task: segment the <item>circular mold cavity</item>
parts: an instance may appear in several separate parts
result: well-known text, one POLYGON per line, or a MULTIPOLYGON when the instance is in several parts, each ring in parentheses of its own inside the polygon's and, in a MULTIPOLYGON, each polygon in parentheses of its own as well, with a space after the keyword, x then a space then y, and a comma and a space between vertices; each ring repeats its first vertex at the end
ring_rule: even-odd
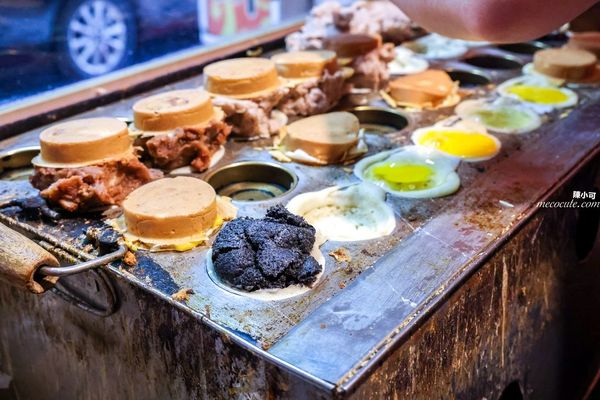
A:
POLYGON ((409 125, 409 120, 405 115, 397 111, 380 107, 362 106, 349 110, 349 111, 359 119, 360 125, 366 134, 384 135, 400 131, 409 125))
POLYGON ((241 161, 221 168, 207 176, 206 180, 215 190, 220 195, 229 197, 236 201, 253 202, 270 200, 281 196, 293 189, 296 185, 298 180, 296 175, 287 169, 274 163, 247 161, 241 161))
POLYGON ((463 61, 466 63, 473 66, 485 69, 500 70, 510 70, 519 69, 524 65, 515 58, 507 56, 502 56, 486 54, 481 54, 479 55, 475 55, 467 58, 463 61))
POLYGON ((0 153, 0 180, 17 181, 28 180, 31 175, 33 175, 34 170, 31 162, 33 158, 39 154, 40 150, 39 146, 30 146, 21 148, 13 149, 6 151, 0 153))
POLYGON ((539 42, 524 42, 520 43, 503 44, 496 46, 505 51, 517 54, 526 55, 532 55, 536 52, 544 49, 549 47, 543 43, 539 42))
POLYGON ((461 88, 472 88, 487 85, 491 83, 491 79, 484 74, 479 72, 463 70, 453 69, 446 71, 450 77, 454 81, 458 81, 461 88))
POLYGON ((553 32, 539 38, 535 41, 544 43, 559 44, 566 43, 569 39, 567 34, 565 32, 561 32, 557 31, 558 32, 553 32))
POLYGON ((386 194, 383 189, 368 182, 345 186, 334 186, 315 192, 303 193, 293 198, 287 205, 288 210, 294 214, 302 216, 309 224, 316 228, 319 236, 327 240, 346 242, 350 242, 377 239, 391 234, 396 226, 394 211, 386 202, 386 194))

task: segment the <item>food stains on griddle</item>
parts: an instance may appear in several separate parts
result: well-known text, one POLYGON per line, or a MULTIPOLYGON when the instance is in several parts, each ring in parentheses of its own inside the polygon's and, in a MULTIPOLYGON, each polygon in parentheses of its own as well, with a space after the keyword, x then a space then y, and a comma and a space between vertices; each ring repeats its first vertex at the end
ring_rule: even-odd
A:
POLYGON ((43 219, 49 222, 55 221, 61 217, 60 213, 49 208, 45 200, 38 195, 32 196, 17 198, 11 200, 4 203, 0 204, 0 209, 7 209, 14 206, 14 210, 11 214, 10 210, 6 210, 8 215, 20 215, 24 220, 33 221, 38 221, 43 219))
POLYGON ((137 251, 135 255, 137 259, 137 265, 134 267, 127 270, 130 273, 143 282, 149 283, 148 280, 150 281, 152 287, 159 290, 164 293, 168 294, 169 296, 179 291, 181 288, 175 281, 169 272, 142 251, 137 251))
POLYGON ((263 289, 284 288, 295 284, 310 285, 316 281, 318 275, 323 268, 311 254, 315 241, 315 228, 310 225, 301 217, 292 214, 282 205, 277 205, 267 210, 265 218, 257 219, 246 217, 237 218, 227 224, 219 233, 212 247, 212 259, 216 273, 223 281, 237 288, 248 291, 263 289))
POLYGON ((86 232, 86 241, 93 244, 98 250, 100 255, 108 254, 118 249, 119 245, 120 234, 112 228, 102 228, 90 227, 86 232))

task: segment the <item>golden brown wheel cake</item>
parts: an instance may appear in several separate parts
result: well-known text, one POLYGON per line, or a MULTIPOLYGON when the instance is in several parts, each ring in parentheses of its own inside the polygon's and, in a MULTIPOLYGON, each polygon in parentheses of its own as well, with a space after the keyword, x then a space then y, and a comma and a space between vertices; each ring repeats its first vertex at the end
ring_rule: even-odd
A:
POLYGON ((573 32, 569 38, 567 45, 567 47, 580 49, 589 51, 593 53, 598 57, 600 57, 600 32, 594 31, 587 32, 573 32))
POLYGON ((385 86, 385 84, 389 78, 389 73, 387 64, 395 58, 395 49, 393 43, 388 43, 382 44, 382 40, 380 36, 375 36, 364 34, 356 34, 345 33, 324 38, 323 45, 325 49, 335 51, 341 65, 347 66, 353 69, 354 74, 350 80, 354 87, 361 89, 378 90, 385 86))
POLYGON ((546 49, 538 51, 534 55, 534 67, 536 71, 551 77, 568 80, 575 81, 583 80, 590 77, 595 74, 597 58, 593 53, 585 50, 570 48, 562 48, 558 49, 546 49))
POLYGON ((347 112, 333 112, 309 117, 293 122, 284 128, 283 141, 286 150, 291 151, 301 150, 325 164, 334 164, 344 161, 347 155, 358 145, 360 125, 356 116, 347 112))
POLYGON ((431 69, 420 73, 405 76, 394 79, 389 83, 388 90, 390 95, 397 104, 423 108, 427 107, 434 108, 442 103, 450 96, 456 93, 457 87, 448 74, 444 71, 431 69))
POLYGON ((204 237, 209 230, 213 228, 217 219, 217 197, 215 191, 208 183, 196 178, 183 177, 165 178, 157 180, 141 187, 129 194, 123 203, 124 220, 129 233, 138 237, 143 240, 174 240, 189 241, 204 237))
POLYGON ((278 72, 281 77, 288 79, 296 79, 319 78, 327 71, 334 74, 338 69, 336 53, 328 50, 316 50, 310 51, 305 51, 285 52, 274 55, 271 59, 275 64, 278 72))

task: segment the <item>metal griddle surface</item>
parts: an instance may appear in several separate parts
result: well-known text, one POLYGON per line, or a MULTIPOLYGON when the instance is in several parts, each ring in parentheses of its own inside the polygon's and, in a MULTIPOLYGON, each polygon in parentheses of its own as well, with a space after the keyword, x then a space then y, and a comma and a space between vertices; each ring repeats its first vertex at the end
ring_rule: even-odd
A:
MULTIPOLYGON (((412 200, 388 197, 388 202, 396 211, 397 227, 393 234, 377 240, 351 243, 328 242, 321 248, 326 257, 325 273, 317 287, 305 294, 281 301, 260 301, 228 292, 213 283, 207 274, 205 260, 208 247, 200 247, 185 253, 138 253, 139 266, 131 268, 115 264, 109 268, 117 275, 171 302, 170 295, 182 288, 192 288, 195 292, 183 307, 192 314, 210 319, 246 341, 263 346, 274 356, 321 380, 346 384, 365 371, 364 367, 397 340, 457 283, 476 268, 490 251, 509 237, 512 230, 535 210, 535 203, 549 194, 565 176, 597 152, 600 141, 600 94, 595 87, 579 87, 580 103, 574 111, 549 114, 546 123, 537 131, 524 135, 496 134, 504 147, 495 159, 478 163, 462 163, 458 171, 461 178, 461 190, 456 194, 442 199, 412 200), (327 253, 340 247, 348 249, 352 259, 350 263, 338 263, 327 253)), ((299 183, 293 191, 277 199, 254 203, 238 203, 239 215, 262 216, 269 206, 288 200, 301 193, 357 181, 349 167, 312 167, 291 163, 283 164, 297 174, 299 183)), ((411 113, 411 125, 402 131, 384 136, 369 135, 369 154, 410 142, 409 135, 415 127, 428 125, 452 114, 452 109, 431 112, 411 113)), ((258 160, 275 162, 263 148, 269 141, 229 142, 227 153, 214 169, 240 160, 258 160)), ((75 244, 80 243, 86 227, 99 223, 91 219, 75 218, 62 221, 56 225, 32 223, 45 231, 75 244)), ((98 116, 130 117, 131 106, 140 96, 81 114, 75 118, 98 116)), ((0 201, 33 192, 32 188, 25 182, 1 182, 0 201)), ((40 129, 3 141, 1 147, 19 147, 36 143, 40 129)), ((203 78, 196 77, 153 92, 200 86, 203 78)), ((495 83, 517 75, 519 71, 485 71, 495 83)), ((455 59, 438 65, 469 70, 474 68, 455 59)), ((489 47, 471 50, 471 53, 509 54, 489 47)), ((511 55, 527 62, 529 57, 511 55)), ((485 89, 477 89, 473 94, 482 94, 485 89)), ((379 100, 375 104, 386 105, 379 100)))

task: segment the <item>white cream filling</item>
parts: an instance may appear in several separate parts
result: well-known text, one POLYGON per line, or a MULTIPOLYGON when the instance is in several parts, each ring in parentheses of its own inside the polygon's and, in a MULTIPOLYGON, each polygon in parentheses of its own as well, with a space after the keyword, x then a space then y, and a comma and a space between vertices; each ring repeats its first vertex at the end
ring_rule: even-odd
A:
POLYGON ((420 57, 411 50, 402 46, 398 46, 395 50, 396 57, 388 65, 389 72, 393 75, 402 75, 419 73, 425 71, 429 67, 429 63, 424 59, 420 57))
POLYGON ((393 210, 385 202, 385 191, 378 187, 369 183, 362 183, 343 187, 336 186, 319 191, 301 194, 292 199, 286 206, 290 212, 301 216, 306 219, 308 223, 314 226, 325 239, 337 241, 356 241, 376 239, 391 234, 395 228, 395 218, 393 210))

